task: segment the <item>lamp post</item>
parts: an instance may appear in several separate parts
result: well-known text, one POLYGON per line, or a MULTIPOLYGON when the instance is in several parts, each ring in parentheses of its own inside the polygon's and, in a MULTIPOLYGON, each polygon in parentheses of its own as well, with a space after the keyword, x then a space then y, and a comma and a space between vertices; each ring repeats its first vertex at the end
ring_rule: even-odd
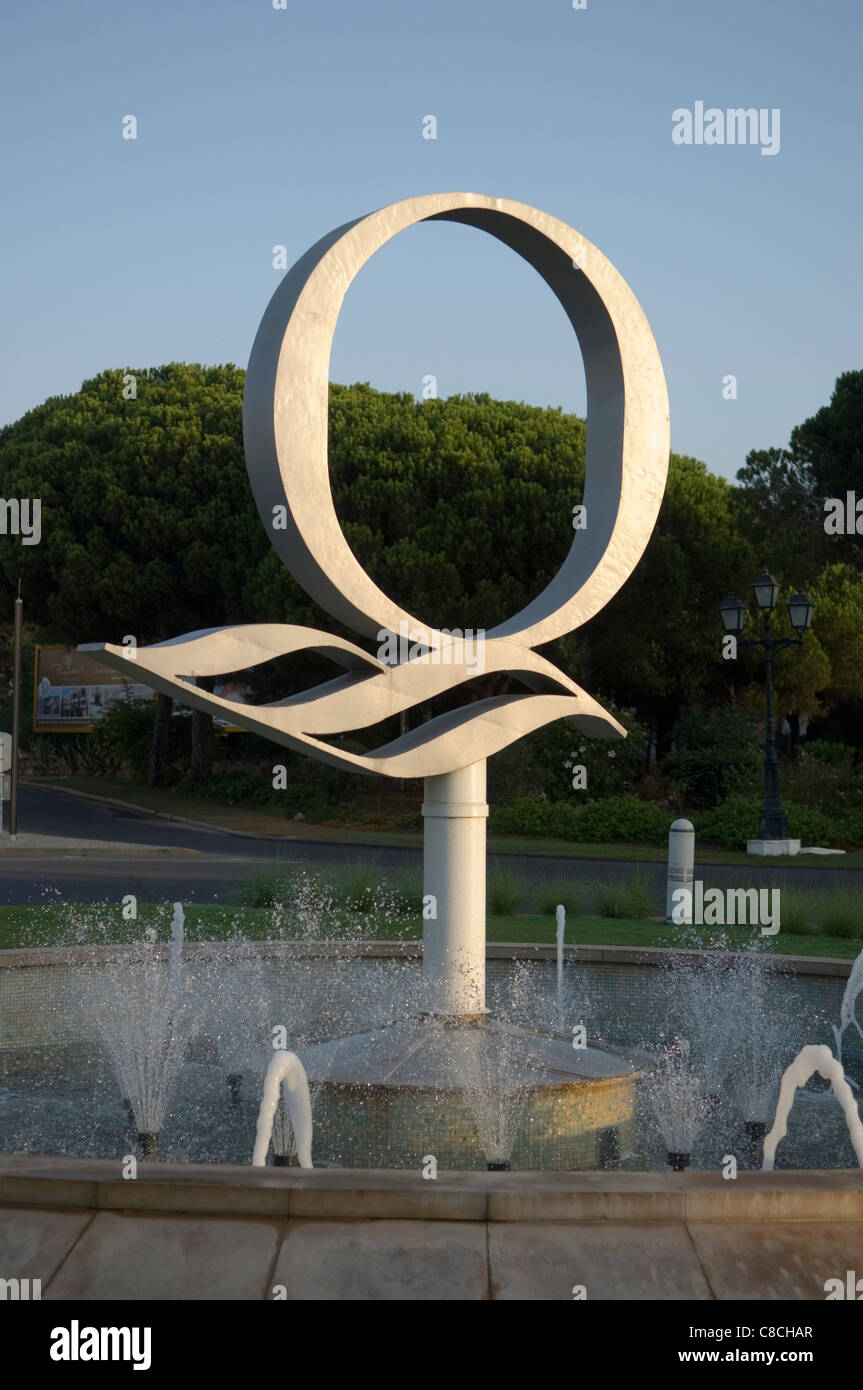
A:
POLYGON ((780 587, 769 573, 761 573, 754 582, 757 605, 764 617, 762 638, 742 639, 737 635, 742 632, 747 614, 746 606, 733 594, 727 595, 719 608, 726 631, 738 637, 738 645, 762 647, 765 670, 766 696, 766 723, 764 769, 765 787, 764 805, 759 817, 758 838, 760 842, 789 841, 787 820, 780 801, 773 707, 773 686, 772 677, 774 654, 779 648, 802 644, 805 631, 811 626, 814 605, 807 595, 798 592, 788 602, 789 619, 797 635, 792 638, 777 638, 772 634, 771 613, 776 609, 780 587))
POLYGON ((18 591, 14 607, 13 669, 12 708, 12 730, 9 827, 10 841, 15 842, 17 838, 18 826, 20 714, 22 656, 23 604, 21 596, 21 583, 19 578, 18 591))

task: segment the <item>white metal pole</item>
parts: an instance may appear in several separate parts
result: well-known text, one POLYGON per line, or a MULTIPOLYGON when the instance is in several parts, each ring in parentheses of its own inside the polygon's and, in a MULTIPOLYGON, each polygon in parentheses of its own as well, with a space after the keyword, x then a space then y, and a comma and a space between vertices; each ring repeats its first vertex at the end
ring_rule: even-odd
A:
POLYGON ((486 875, 486 763, 484 759, 454 772, 424 778, 424 924, 423 971, 432 991, 432 1008, 441 1014, 457 1016, 476 1015, 485 1011, 486 875))

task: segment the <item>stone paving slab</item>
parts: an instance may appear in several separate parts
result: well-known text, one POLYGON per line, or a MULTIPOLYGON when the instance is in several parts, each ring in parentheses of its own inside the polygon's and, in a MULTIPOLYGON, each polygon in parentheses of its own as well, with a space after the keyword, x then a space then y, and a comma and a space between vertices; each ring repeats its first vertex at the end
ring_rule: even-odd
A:
POLYGON ((122 1181, 115 1161, 0 1155, 0 1280, 41 1279, 44 1298, 96 1300, 272 1299, 275 1284, 292 1300, 570 1300, 580 1284, 589 1300, 824 1300, 826 1280, 863 1272, 863 1171, 745 1173, 726 1183, 718 1173, 534 1172, 440 1172, 433 1182, 398 1170, 309 1170, 140 1162, 135 1181, 122 1181))
POLYGON ((17 1207, 0 1211, 0 1279, 41 1279, 43 1300, 269 1300, 280 1296, 291 1301, 571 1301, 583 1285, 587 1301, 825 1300, 827 1279, 839 1279, 845 1288, 849 1269, 863 1276, 863 1225, 859 1222, 507 1222, 424 1220, 250 1220, 242 1217, 76 1211, 17 1207))
POLYGON ((689 1223, 689 1229, 695 1251, 717 1299, 762 1300, 825 1300, 825 1280, 838 1277, 845 1284, 847 1270, 854 1270, 863 1277, 863 1229, 859 1222, 772 1222, 689 1223))
POLYGON ((281 1226, 276 1222, 178 1216, 132 1215, 103 1212, 96 1215, 43 1293, 43 1298, 57 1300, 259 1300, 266 1296, 268 1277, 279 1246, 281 1226))
POLYGON ((573 1300, 575 1289, 588 1300, 709 1300, 713 1297, 683 1223, 650 1222, 638 1224, 597 1222, 558 1225, 526 1222, 501 1224, 490 1222, 488 1228, 491 1297, 497 1300, 573 1300))
POLYGON ((396 1221, 323 1222, 292 1223, 278 1258, 272 1284, 283 1286, 288 1300, 369 1301, 467 1301, 484 1300, 489 1297, 485 1223, 396 1221))
POLYGON ((0 1208, 0 1277, 40 1279, 45 1286, 54 1275, 76 1242, 94 1218, 93 1211, 58 1211, 54 1209, 30 1209, 0 1208))

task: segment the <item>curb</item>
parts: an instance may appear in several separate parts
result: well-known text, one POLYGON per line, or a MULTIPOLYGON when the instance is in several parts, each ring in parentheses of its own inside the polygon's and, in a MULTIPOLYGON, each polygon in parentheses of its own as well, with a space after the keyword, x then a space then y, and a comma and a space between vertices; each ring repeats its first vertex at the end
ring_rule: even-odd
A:
POLYGON ((124 859, 139 858, 186 858, 201 857, 200 851, 183 847, 114 844, 93 848, 75 848, 74 844, 49 847, 7 846, 0 845, 0 862, 7 860, 15 861, 68 858, 124 859))

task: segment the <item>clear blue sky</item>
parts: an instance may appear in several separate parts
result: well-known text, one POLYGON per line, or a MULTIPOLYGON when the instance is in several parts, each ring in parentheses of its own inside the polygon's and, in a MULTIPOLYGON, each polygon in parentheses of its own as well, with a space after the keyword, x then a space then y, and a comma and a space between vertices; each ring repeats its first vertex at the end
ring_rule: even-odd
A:
MULTIPOLYGON (((106 368, 155 365, 172 360, 246 363, 254 332, 278 278, 271 247, 284 243, 290 265, 320 234, 358 215, 419 192, 468 190, 528 202, 574 225, 613 261, 640 299, 656 336, 670 388, 673 447, 732 477, 750 448, 785 444, 791 428, 827 401, 838 372, 863 366, 860 65, 863 7, 857 0, 591 0, 578 12, 569 0, 288 0, 284 11, 267 0, 46 0, 4 0, 0 19, 2 144, 2 424, 106 368), (671 112, 701 100, 706 106, 780 108, 780 152, 766 157, 758 146, 674 145, 671 112), (738 377, 738 400, 723 400, 722 377, 738 377), (122 139, 122 118, 137 117, 138 140, 122 139), (437 140, 421 138, 426 114, 437 117, 437 140)), ((441 396, 471 390, 584 412, 583 376, 577 345, 552 294, 515 255, 474 229, 428 224, 401 234, 362 271, 345 301, 332 355, 332 379, 420 393, 423 375, 435 374, 441 396)))

